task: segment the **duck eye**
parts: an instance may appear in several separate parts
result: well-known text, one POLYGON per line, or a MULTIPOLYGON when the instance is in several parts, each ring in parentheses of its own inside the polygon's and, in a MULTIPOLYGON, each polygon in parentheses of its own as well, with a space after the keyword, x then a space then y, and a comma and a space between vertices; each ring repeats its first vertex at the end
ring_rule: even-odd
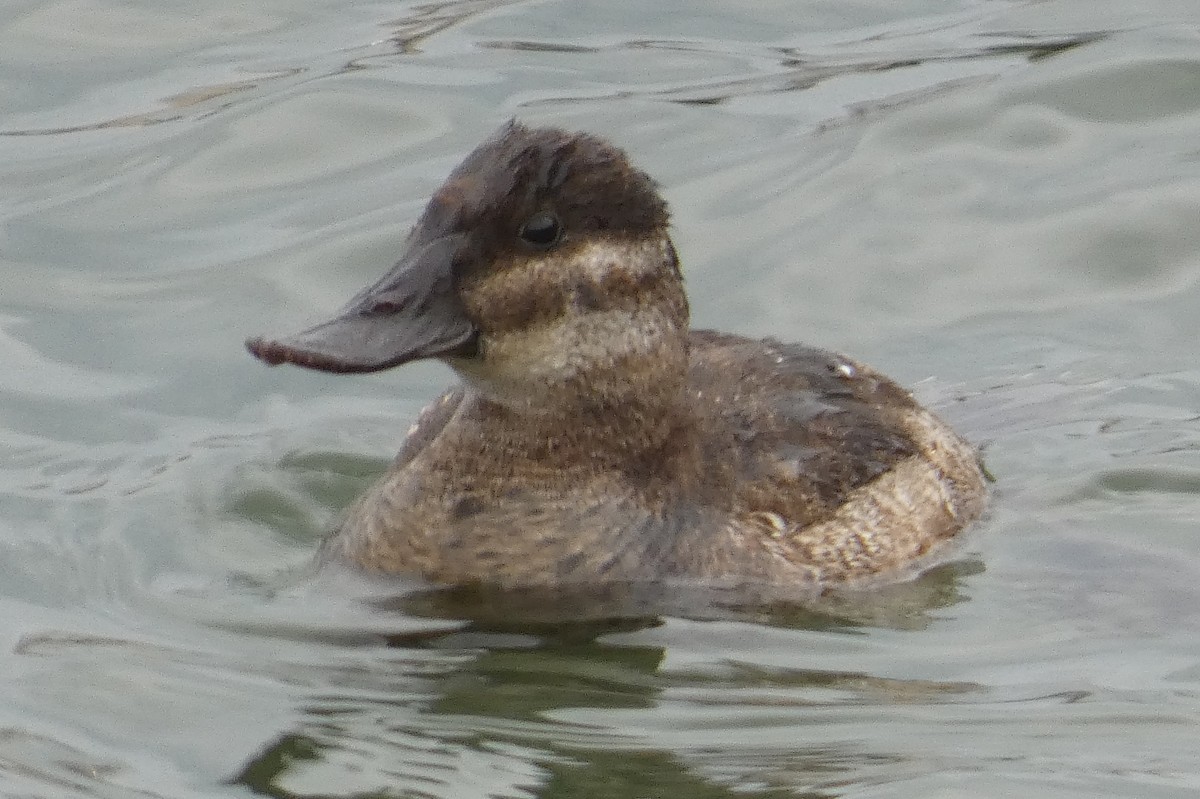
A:
POLYGON ((540 211, 533 214, 522 226, 518 234, 525 242, 540 248, 547 248, 558 242, 562 234, 562 227, 557 215, 547 211, 540 211))

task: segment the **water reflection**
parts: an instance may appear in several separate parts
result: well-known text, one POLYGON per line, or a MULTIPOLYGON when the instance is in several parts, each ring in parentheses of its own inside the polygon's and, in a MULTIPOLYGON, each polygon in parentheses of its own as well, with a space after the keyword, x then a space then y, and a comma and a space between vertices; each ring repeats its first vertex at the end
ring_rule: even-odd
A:
MULTIPOLYGON (((795 784, 828 785, 866 763, 876 769, 893 757, 851 745, 789 743, 786 767, 773 756, 735 758, 708 743, 714 731, 736 727, 771 741, 778 731, 862 705, 918 705, 976 693, 977 685, 876 677, 865 673, 761 666, 734 660, 683 669, 670 665, 671 645, 656 637, 665 620, 658 615, 628 615, 630 592, 542 595, 470 589, 413 592, 367 603, 373 610, 393 614, 396 631, 380 635, 386 651, 360 670, 326 672, 322 687, 303 700, 300 720, 264 745, 231 780, 262 795, 282 797, 383 795, 552 797, 561 796, 795 796, 795 784), (666 722, 674 740, 662 739, 652 729, 666 722)), ((696 592, 671 598, 677 612, 686 603, 694 617, 770 624, 820 635, 858 635, 872 623, 912 629, 928 623, 930 613, 963 600, 958 581, 979 566, 968 563, 946 566, 884 595, 841 595, 807 606, 762 607, 701 604, 696 592)), ((644 611, 665 596, 642 594, 635 606, 644 611)))
MULTIPOLYGON (((856 675, 797 674, 762 692, 757 701, 771 705, 770 718, 746 725, 745 707, 755 703, 754 690, 741 683, 722 701, 672 697, 680 689, 656 674, 664 654, 662 648, 617 646, 595 642, 589 644, 508 649, 492 646, 466 667, 429 681, 437 696, 417 702, 374 700, 329 696, 311 702, 305 709, 305 721, 262 748, 232 780, 270 796, 358 795, 364 792, 414 792, 423 796, 556 796, 568 786, 689 787, 700 795, 723 796, 747 787, 707 775, 714 750, 702 744, 695 753, 686 745, 679 752, 605 722, 568 724, 552 720, 559 710, 586 717, 589 712, 617 713, 624 724, 667 703, 685 726, 700 724, 702 743, 713 726, 742 718, 741 729, 798 723, 812 706, 836 707, 839 701, 804 701, 805 693, 853 692, 856 685, 871 703, 889 693, 911 703, 916 695, 960 694, 964 687, 923 685, 913 689, 856 675), (687 719, 688 704, 698 704, 695 718, 687 719), (784 691, 797 697, 785 703, 778 698, 784 691)), ((863 762, 878 764, 879 755, 845 746, 832 751, 825 745, 791 751, 792 762, 807 761, 807 783, 826 781, 831 773, 847 773, 863 762)), ((695 681, 690 692, 712 692, 715 699, 730 686, 695 681)), ((638 796, 633 793, 586 793, 582 795, 638 796)), ((750 792, 754 796, 776 796, 771 790, 750 792)))

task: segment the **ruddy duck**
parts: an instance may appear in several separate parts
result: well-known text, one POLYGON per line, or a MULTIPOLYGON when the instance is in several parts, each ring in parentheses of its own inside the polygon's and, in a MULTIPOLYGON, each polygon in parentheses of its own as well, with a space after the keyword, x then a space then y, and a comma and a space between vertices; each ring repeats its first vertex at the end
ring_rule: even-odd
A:
POLYGON ((668 233, 668 210, 653 181, 612 145, 592 135, 528 128, 512 121, 475 149, 432 196, 391 272, 355 297, 334 319, 289 337, 250 339, 248 349, 267 364, 289 363, 334 373, 371 372, 426 358, 442 359, 463 379, 421 414, 389 471, 350 508, 322 552, 372 571, 417 576, 439 585, 539 588, 622 583, 677 583, 705 586, 761 586, 771 594, 807 594, 834 586, 906 577, 982 513, 986 481, 975 450, 886 376, 841 355, 799 345, 692 329, 678 259, 668 233))

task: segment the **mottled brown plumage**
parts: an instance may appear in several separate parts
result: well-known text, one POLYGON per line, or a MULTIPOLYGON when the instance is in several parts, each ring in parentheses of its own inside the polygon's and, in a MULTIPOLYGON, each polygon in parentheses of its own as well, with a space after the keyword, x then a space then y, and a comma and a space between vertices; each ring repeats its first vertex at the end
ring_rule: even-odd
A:
POLYGON ((429 356, 445 359, 464 379, 423 413, 388 473, 351 507, 323 552, 373 571, 420 576, 436 584, 557 587, 606 583, 674 583, 760 589, 763 596, 797 596, 832 586, 908 576, 981 513, 985 500, 984 479, 974 450, 885 376, 839 355, 798 345, 689 330, 687 302, 662 200, 650 179, 614 148, 593 136, 508 124, 470 155, 434 196, 409 237, 405 257, 381 281, 361 294, 334 320, 286 339, 248 341, 251 351, 269 363, 289 362, 329 371, 370 371, 429 356))

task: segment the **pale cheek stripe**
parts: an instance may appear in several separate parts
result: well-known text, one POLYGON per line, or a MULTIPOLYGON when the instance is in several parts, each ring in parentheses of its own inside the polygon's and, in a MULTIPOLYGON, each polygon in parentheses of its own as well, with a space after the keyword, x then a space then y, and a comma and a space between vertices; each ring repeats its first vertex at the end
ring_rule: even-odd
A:
POLYGON ((671 247, 665 238, 636 242, 627 240, 603 239, 588 241, 560 253, 551 252, 540 256, 528 256, 524 264, 518 263, 494 275, 483 278, 475 291, 474 304, 484 309, 495 309, 492 316, 496 332, 553 325, 561 310, 558 304, 564 299, 569 303, 581 284, 592 284, 602 302, 607 291, 624 296, 633 290, 650 298, 655 292, 651 285, 659 279, 673 279, 671 247), (526 307, 528 311, 512 316, 507 312, 526 307))
POLYGON ((575 267, 597 282, 601 282, 616 270, 635 277, 640 277, 660 271, 669 256, 667 244, 661 240, 650 242, 633 243, 608 240, 588 241, 580 248, 573 251, 569 257, 575 267))

